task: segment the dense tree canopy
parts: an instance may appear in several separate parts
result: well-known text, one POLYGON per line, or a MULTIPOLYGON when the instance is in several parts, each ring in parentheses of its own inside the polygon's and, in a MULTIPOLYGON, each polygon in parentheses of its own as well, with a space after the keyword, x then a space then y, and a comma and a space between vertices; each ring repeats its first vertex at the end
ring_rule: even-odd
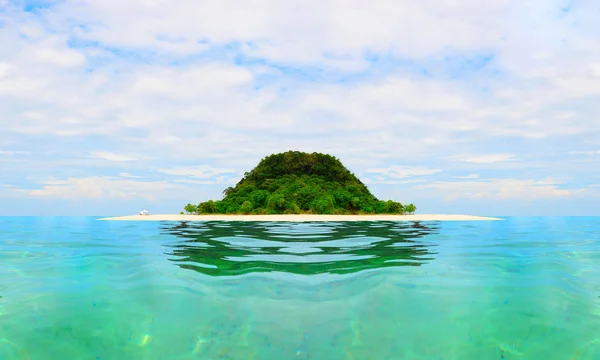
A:
POLYGON ((413 213, 417 209, 412 203, 405 207, 399 202, 378 200, 356 176, 343 166, 337 158, 326 154, 289 151, 284 153, 274 154, 266 157, 251 171, 247 173, 234 187, 229 187, 223 191, 224 199, 217 201, 210 200, 196 205, 188 204, 184 209, 187 213, 208 214, 296 214, 300 213, 315 214, 394 214, 413 213))

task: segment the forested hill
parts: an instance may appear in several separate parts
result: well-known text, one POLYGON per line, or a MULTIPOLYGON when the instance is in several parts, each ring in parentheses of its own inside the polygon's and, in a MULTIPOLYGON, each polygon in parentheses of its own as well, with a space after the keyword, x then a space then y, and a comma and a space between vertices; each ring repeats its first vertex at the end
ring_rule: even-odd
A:
POLYGON ((189 204, 185 207, 185 212, 203 214, 297 214, 301 213, 318 214, 385 214, 413 213, 417 209, 411 204, 404 206, 400 203, 391 200, 381 201, 371 194, 367 187, 336 158, 330 155, 318 153, 307 153, 295 151, 289 151, 284 153, 274 154, 266 157, 252 170, 246 174, 235 186, 224 189, 224 199, 216 201, 208 200, 197 205, 189 204))

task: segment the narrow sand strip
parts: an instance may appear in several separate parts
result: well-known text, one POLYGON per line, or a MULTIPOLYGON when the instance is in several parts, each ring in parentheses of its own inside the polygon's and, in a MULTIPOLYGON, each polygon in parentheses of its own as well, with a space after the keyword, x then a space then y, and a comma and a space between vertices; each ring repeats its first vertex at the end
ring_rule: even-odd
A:
POLYGON ((461 221, 504 220, 499 218, 464 215, 432 214, 402 215, 307 215, 301 214, 279 215, 188 215, 166 214, 158 214, 154 215, 144 216, 137 215, 103 218, 98 220, 140 221, 255 221, 268 222, 272 221, 295 222, 321 222, 360 221, 461 221))

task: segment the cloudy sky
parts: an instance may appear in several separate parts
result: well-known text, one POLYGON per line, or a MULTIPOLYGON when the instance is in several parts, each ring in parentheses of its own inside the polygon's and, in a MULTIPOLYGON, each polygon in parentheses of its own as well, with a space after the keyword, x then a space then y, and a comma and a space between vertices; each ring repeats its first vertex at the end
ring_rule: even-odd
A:
POLYGON ((265 155, 290 150, 331 153, 367 183, 377 197, 415 203, 420 213, 463 213, 487 215, 600 215, 600 1, 425 0, 211 1, 193 0, 0 0, 0 215, 118 215, 135 213, 146 207, 152 213, 179 212, 185 203, 221 198, 222 189, 235 183, 265 155))

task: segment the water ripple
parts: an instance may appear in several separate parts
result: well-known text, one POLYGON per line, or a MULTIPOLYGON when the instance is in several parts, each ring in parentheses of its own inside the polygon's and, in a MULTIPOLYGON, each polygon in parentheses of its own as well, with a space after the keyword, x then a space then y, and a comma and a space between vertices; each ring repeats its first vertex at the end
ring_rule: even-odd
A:
POLYGON ((255 272, 283 272, 308 275, 327 273, 346 274, 371 269, 395 266, 418 266, 434 259, 433 244, 425 241, 423 237, 439 232, 438 223, 361 222, 335 223, 300 223, 238 222, 234 223, 212 222, 197 223, 183 222, 177 224, 165 223, 160 227, 164 233, 176 236, 180 241, 168 244, 170 259, 183 268, 190 269, 212 276, 232 276, 255 272))

